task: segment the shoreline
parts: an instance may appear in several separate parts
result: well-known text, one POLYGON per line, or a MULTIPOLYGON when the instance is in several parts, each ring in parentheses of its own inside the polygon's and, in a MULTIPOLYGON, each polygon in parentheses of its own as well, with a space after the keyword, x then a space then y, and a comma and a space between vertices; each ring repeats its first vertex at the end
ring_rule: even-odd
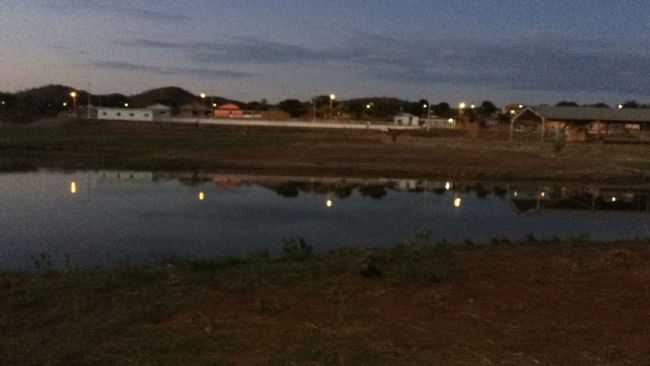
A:
POLYGON ((50 127, 3 127, 0 131, 0 171, 25 170, 42 168, 92 170, 186 171, 321 176, 343 176, 363 178, 383 178, 522 181, 583 182, 594 183, 650 183, 650 153, 642 146, 587 144, 568 144, 560 153, 554 152, 553 144, 519 141, 514 143, 485 136, 474 139, 460 136, 450 137, 443 132, 423 136, 406 132, 394 142, 388 134, 374 131, 346 131, 314 130, 264 127, 219 127, 165 126, 131 123, 94 123, 72 122, 62 126, 50 127))

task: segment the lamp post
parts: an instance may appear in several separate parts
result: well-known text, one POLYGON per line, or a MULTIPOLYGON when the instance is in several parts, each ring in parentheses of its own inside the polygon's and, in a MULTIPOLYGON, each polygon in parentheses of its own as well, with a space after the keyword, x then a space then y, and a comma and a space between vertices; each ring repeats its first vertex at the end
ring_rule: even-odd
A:
POLYGON ((73 111, 75 111, 76 113, 77 107, 77 96, 78 96, 76 91, 71 91, 70 94, 69 94, 73 101, 73 111))
POLYGON ((334 102, 336 99, 336 95, 334 94, 330 94, 329 98, 330 100, 330 118, 334 119, 333 110, 333 106, 334 102))
POLYGON ((458 121, 459 123, 462 122, 462 115, 464 110, 467 106, 468 105, 464 102, 462 102, 459 104, 458 111, 458 121))

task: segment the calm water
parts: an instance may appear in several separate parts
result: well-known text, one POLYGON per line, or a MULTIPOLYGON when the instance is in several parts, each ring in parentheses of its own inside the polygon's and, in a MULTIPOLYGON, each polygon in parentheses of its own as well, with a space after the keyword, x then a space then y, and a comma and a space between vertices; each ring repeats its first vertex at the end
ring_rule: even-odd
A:
POLYGON ((391 246, 420 232, 429 231, 434 240, 486 242, 495 236, 521 240, 531 233, 538 238, 566 237, 587 234, 595 240, 650 238, 649 187, 612 187, 521 184, 490 184, 400 180, 368 180, 220 175, 158 174, 135 172, 41 172, 0 174, 0 269, 30 269, 32 264, 31 256, 47 253, 55 263, 62 263, 67 255, 72 264, 86 266, 144 263, 169 257, 208 258, 245 254, 266 249, 277 251, 284 239, 301 237, 321 251, 343 246, 391 246))

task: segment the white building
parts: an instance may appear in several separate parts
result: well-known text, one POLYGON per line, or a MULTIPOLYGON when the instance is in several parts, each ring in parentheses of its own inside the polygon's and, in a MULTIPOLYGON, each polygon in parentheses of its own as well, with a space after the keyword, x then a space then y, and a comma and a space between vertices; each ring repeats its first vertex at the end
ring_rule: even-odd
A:
POLYGON ((120 108, 98 107, 97 110, 97 118, 101 120, 139 121, 150 121, 163 120, 171 117, 171 108, 160 104, 159 104, 144 108, 120 108))
POLYGON ((171 108, 165 105, 160 104, 156 104, 148 107, 146 108, 150 110, 153 112, 153 116, 154 120, 162 120, 169 119, 171 116, 171 108))
POLYGON ((407 126, 419 126, 420 120, 420 118, 414 115, 407 113, 400 113, 394 117, 394 122, 396 125, 407 126))

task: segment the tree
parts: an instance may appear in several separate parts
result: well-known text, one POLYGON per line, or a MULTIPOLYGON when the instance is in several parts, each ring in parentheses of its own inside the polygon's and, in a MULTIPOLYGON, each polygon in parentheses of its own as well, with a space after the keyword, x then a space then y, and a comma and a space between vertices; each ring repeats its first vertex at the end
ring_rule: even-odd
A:
POLYGON ((580 106, 575 102, 571 101, 562 101, 558 103, 555 105, 558 107, 576 107, 580 106))
POLYGON ((598 102, 600 103, 593 104, 592 107, 597 108, 609 108, 611 107, 607 104, 602 102, 598 102))
POLYGON ((283 101, 278 104, 279 108, 290 115, 290 117, 295 118, 299 117, 305 114, 306 109, 302 102, 298 100, 294 99, 288 99, 283 101))
POLYGON ((632 100, 625 102, 623 105, 624 108, 629 109, 633 109, 640 108, 640 106, 638 102, 634 100, 632 100))
POLYGON ((480 113, 483 115, 488 116, 492 115, 498 111, 498 109, 494 103, 490 101, 483 101, 480 107, 480 113))
POLYGON ((449 117, 451 113, 451 107, 448 103, 444 102, 442 102, 433 107, 434 112, 437 116, 444 117, 449 117))

